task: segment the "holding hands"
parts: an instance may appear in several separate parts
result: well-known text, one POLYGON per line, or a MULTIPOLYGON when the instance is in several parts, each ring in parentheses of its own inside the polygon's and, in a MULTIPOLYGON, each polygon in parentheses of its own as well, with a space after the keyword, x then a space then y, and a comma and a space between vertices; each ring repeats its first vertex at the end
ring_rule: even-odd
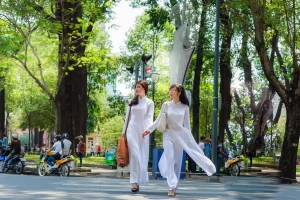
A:
POLYGON ((142 135, 143 138, 151 132, 149 130, 145 130, 142 135))

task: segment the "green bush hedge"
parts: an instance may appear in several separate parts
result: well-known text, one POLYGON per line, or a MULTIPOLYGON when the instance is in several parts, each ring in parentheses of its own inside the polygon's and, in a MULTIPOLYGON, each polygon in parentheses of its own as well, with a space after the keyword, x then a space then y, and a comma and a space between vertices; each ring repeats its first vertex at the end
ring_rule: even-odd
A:
POLYGON ((40 152, 27 152, 24 154, 33 155, 40 155, 40 152))

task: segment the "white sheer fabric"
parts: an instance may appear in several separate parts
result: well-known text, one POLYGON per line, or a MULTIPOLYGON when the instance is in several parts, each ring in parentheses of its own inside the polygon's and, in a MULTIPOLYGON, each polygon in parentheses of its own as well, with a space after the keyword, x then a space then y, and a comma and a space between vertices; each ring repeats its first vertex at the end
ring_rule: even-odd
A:
MULTIPOLYGON (((180 102, 176 104, 172 101, 168 104, 167 114, 167 118, 168 128, 163 134, 163 141, 164 151, 162 156, 159 162, 159 167, 161 175, 165 178, 167 178, 167 182, 170 189, 176 188, 180 177, 180 172, 182 161, 182 156, 183 150, 206 172, 209 177, 216 172, 216 168, 210 159, 206 157, 201 149, 194 139, 190 130, 189 107, 185 105, 180 102)), ((160 120, 160 113, 156 121, 146 129, 153 132, 158 125, 160 120)), ((162 107, 161 111, 164 110, 165 102, 162 107)))
MULTIPOLYGON (((146 97, 139 99, 139 103, 131 108, 131 113, 130 120, 128 126, 127 133, 127 137, 129 152, 130 179, 130 183, 136 183, 140 185, 144 185, 145 183, 149 181, 148 172, 149 148, 149 135, 142 139, 142 134, 146 127, 150 125, 153 121, 154 107, 154 103, 146 97)), ((127 122, 129 107, 128 107, 126 115, 126 119, 124 125, 122 134, 124 134, 127 122)))
POLYGON ((195 51, 195 47, 193 47, 186 49, 184 48, 184 44, 186 40, 187 28, 187 24, 185 23, 177 29, 174 35, 174 42, 172 52, 171 52, 169 64, 170 64, 170 83, 173 84, 178 84, 176 83, 184 84, 184 82, 187 70, 189 66, 191 57, 195 51))

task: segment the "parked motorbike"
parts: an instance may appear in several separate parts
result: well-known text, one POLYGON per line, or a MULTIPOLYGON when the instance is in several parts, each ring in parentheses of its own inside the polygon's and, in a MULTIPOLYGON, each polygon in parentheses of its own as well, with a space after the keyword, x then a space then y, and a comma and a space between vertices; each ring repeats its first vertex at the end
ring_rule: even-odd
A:
POLYGON ((40 162, 38 168, 38 172, 39 176, 45 176, 48 174, 57 174, 61 176, 61 177, 65 177, 69 176, 70 172, 70 165, 72 160, 71 157, 68 156, 63 158, 64 159, 56 160, 56 164, 57 166, 56 168, 52 168, 51 166, 46 163, 47 159, 54 154, 54 151, 49 151, 51 152, 46 152, 40 162))
POLYGON ((10 170, 16 170, 14 171, 18 174, 22 174, 24 170, 24 168, 26 164, 26 159, 24 157, 24 153, 17 154, 13 156, 10 160, 8 160, 6 167, 3 169, 4 162, 7 158, 8 154, 9 156, 10 151, 8 148, 3 155, 2 153, 0 156, 0 169, 2 169, 4 174, 10 170))
POLYGON ((228 162, 225 162, 225 170, 229 175, 234 176, 238 176, 240 175, 240 171, 241 165, 242 160, 240 156, 236 156, 238 157, 231 158, 226 161, 228 162))

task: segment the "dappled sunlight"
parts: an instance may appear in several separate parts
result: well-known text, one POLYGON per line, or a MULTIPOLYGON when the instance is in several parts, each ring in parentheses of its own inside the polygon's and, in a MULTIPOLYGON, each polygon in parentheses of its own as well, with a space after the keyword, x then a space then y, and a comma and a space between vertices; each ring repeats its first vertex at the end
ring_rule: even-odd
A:
MULTIPOLYGON (((20 176, 10 175, 0 175, 0 179, 6 184, 0 184, 1 198, 9 200, 12 199, 26 199, 30 200, 37 199, 46 199, 44 200, 61 199, 65 200, 72 199, 76 200, 89 199, 103 199, 107 200, 116 199, 120 200, 125 199, 135 200, 156 199, 168 199, 167 193, 168 187, 165 179, 151 179, 149 183, 145 186, 140 186, 140 191, 136 194, 131 194, 131 186, 128 179, 112 178, 108 178, 98 177, 100 178, 74 177, 65 178, 57 177, 20 176)), ((269 178, 229 177, 221 177, 221 183, 212 183, 208 182, 206 177, 196 177, 180 181, 177 190, 175 199, 187 199, 191 200, 202 199, 229 200, 240 199, 275 199, 284 196, 292 198, 300 195, 300 185, 279 185, 277 179, 269 178)))

